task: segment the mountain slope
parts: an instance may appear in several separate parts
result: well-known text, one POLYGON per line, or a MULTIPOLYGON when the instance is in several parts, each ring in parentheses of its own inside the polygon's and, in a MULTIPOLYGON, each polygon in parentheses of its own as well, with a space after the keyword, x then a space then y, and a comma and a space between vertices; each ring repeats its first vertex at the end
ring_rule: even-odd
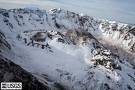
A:
POLYGON ((11 60, 33 74, 33 75, 39 79, 45 80, 43 75, 47 75, 50 79, 51 83, 59 83, 67 89, 82 90, 88 89, 93 90, 135 90, 135 71, 134 67, 135 63, 134 51, 135 47, 135 41, 134 26, 130 26, 130 25, 103 20, 97 20, 94 18, 87 16, 82 16, 73 12, 63 10, 59 9, 53 9, 48 12, 44 10, 18 9, 4 10, 6 9, 0 9, 0 29, 6 38, 0 38, 3 45, 10 49, 4 48, 6 49, 1 48, 1 54, 7 58, 11 60), (7 41, 10 45, 6 45, 7 41))

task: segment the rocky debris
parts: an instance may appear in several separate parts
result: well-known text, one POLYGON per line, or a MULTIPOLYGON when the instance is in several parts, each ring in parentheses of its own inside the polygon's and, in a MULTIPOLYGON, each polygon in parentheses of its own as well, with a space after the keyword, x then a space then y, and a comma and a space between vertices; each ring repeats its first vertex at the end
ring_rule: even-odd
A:
POLYGON ((45 49, 51 52, 54 52, 51 50, 51 46, 48 44, 49 43, 45 41, 48 39, 52 40, 52 39, 54 35, 48 32, 44 31, 40 31, 36 30, 38 31, 35 30, 33 31, 28 32, 30 31, 25 31, 21 34, 24 34, 22 37, 19 33, 17 36, 18 40, 22 41, 20 40, 24 41, 24 42, 27 46, 38 47, 39 48, 40 46, 41 49, 45 49))
POLYGON ((135 50, 135 42, 131 47, 130 49, 132 53, 133 52, 134 54, 135 50))
POLYGON ((116 69, 121 70, 121 66, 117 63, 120 62, 119 59, 119 57, 111 52, 100 45, 96 43, 95 44, 93 43, 95 49, 93 49, 91 53, 93 54, 93 57, 91 61, 95 64, 94 65, 98 66, 96 65, 101 65, 107 68, 108 69, 112 69, 110 70, 116 69))
MULTIPOLYGON (((89 32, 85 31, 78 31, 74 30, 76 31, 70 30, 62 32, 52 31, 43 31, 45 32, 41 31, 43 32, 37 30, 37 32, 35 29, 32 33, 32 30, 31 32, 27 32, 27 35, 26 32, 22 34, 26 34, 25 38, 24 36, 23 38, 24 42, 28 45, 33 44, 32 46, 35 46, 36 43, 39 47, 40 44, 42 46, 43 45, 47 46, 46 45, 50 46, 49 45, 47 40, 54 40, 52 39, 57 38, 57 41, 63 43, 67 44, 71 44, 76 45, 89 43, 91 39, 95 40, 96 42, 96 38, 93 37, 89 32), (36 31, 36 34, 30 34, 35 32, 36 31), (41 42, 44 43, 44 44, 41 44, 41 42), (46 42, 48 44, 45 44, 46 42), (28 36, 30 37, 27 37, 28 36), (29 41, 31 42, 28 42, 29 41)), ((19 35, 17 36, 22 38, 22 36, 19 35)))
POLYGON ((31 39, 38 42, 44 42, 46 38, 46 34, 47 36, 46 32, 38 32, 34 35, 33 35, 31 39))
POLYGON ((9 13, 8 12, 4 12, 3 14, 2 12, 2 15, 9 18, 9 13))
POLYGON ((84 31, 70 30, 68 30, 68 31, 64 33, 65 37, 71 39, 69 40, 73 42, 72 43, 76 45, 79 44, 84 44, 89 43, 91 39, 95 40, 95 41, 97 40, 93 37, 94 36, 89 33, 90 32, 84 31))

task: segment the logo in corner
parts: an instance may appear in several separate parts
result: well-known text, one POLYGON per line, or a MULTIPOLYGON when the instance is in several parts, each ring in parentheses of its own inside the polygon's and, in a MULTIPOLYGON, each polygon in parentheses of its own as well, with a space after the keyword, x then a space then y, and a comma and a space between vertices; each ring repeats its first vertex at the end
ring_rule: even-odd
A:
POLYGON ((10 90, 14 89, 15 90, 22 90, 22 83, 20 82, 1 82, 1 90, 9 90, 10 88, 10 90))

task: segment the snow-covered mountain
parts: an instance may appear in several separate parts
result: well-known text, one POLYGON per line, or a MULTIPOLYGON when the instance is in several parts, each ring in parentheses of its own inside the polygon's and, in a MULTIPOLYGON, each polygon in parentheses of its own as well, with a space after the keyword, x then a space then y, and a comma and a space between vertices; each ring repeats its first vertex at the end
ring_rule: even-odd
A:
POLYGON ((0 54, 13 62, 32 74, 36 78, 42 83, 45 81, 49 87, 53 87, 50 89, 56 89, 79 90, 135 90, 135 27, 127 24, 120 23, 113 21, 102 20, 98 20, 92 17, 60 9, 53 9, 49 11, 41 10, 37 9, 35 10, 24 8, 26 9, 12 9, 8 10, 4 9, 0 9, 0 37, 1 43, 0 48, 0 54))

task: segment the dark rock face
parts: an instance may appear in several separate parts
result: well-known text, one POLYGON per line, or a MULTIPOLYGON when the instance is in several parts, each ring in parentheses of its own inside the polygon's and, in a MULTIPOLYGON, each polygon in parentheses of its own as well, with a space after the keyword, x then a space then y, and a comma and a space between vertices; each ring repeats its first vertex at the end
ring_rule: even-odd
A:
POLYGON ((10 44, 6 41, 6 38, 4 34, 0 31, 0 48, 4 49, 3 48, 11 49, 11 48, 10 44))
POLYGON ((0 56, 0 82, 22 82, 22 89, 25 90, 50 90, 50 88, 46 85, 45 85, 37 80, 35 77, 28 72, 23 69, 19 66, 9 60, 1 55, 0 56))

